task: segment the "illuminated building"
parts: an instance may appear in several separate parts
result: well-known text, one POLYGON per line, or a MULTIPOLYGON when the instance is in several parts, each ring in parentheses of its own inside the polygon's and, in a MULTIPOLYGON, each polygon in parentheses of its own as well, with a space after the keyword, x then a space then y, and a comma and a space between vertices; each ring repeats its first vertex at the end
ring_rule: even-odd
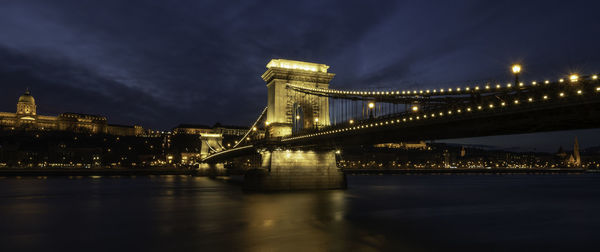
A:
POLYGON ((0 129, 9 130, 69 131, 73 132, 99 134, 108 134, 126 136, 132 136, 144 134, 144 129, 140 126, 133 126, 115 125, 107 124, 107 118, 103 116, 74 113, 63 113, 57 116, 38 115, 36 102, 30 91, 26 90, 24 94, 18 98, 16 113, 4 112, 0 112, 0 129))
POLYGON ((410 142, 404 143, 406 142, 396 143, 391 143, 377 144, 373 146, 379 148, 402 149, 419 149, 424 150, 428 149, 428 148, 427 144, 423 141, 418 141, 420 142, 410 142))
POLYGON ((574 142, 573 154, 569 156, 569 158, 567 161, 568 164, 572 166, 577 167, 581 166, 581 158, 579 150, 579 146, 578 141, 576 136, 574 142))
POLYGON ((248 131, 248 127, 230 126, 225 126, 218 123, 213 126, 189 124, 182 124, 174 128, 173 131, 174 134, 188 134, 192 135, 211 134, 219 134, 233 136, 242 136, 248 131))

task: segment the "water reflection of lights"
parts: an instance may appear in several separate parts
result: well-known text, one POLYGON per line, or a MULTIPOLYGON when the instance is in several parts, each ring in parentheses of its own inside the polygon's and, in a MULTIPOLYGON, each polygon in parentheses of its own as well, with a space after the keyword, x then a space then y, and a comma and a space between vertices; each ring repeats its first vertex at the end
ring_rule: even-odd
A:
POLYGON ((280 194, 257 194, 245 195, 244 200, 245 204, 242 219, 250 222, 241 230, 242 242, 247 250, 255 251, 284 250, 281 248, 313 247, 319 250, 327 250, 327 246, 336 242, 337 238, 345 236, 346 231, 344 217, 346 213, 345 200, 345 191, 326 191, 321 192, 284 193, 280 194), (290 241, 283 244, 272 243, 273 239, 290 241))

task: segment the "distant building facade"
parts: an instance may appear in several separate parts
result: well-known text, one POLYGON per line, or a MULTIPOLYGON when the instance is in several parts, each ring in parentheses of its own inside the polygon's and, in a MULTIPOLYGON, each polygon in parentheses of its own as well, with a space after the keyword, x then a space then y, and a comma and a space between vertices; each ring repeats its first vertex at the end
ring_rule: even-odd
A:
POLYGON ((4 112, 0 112, 0 128, 5 129, 14 130, 18 129, 23 130, 63 131, 68 131, 81 133, 102 134, 108 134, 124 136, 134 136, 144 134, 144 129, 140 126, 136 126, 112 125, 107 123, 107 118, 103 116, 74 113, 63 113, 57 116, 38 115, 36 102, 30 91, 26 90, 24 94, 18 98, 16 113, 4 112))
POLYGON ((390 143, 377 144, 373 147, 380 148, 401 149, 416 149, 425 150, 429 148, 425 142, 426 141, 421 141, 417 142, 410 142, 390 143))
POLYGON ((242 136, 248 131, 248 127, 230 126, 224 126, 218 123, 213 126, 189 124, 182 124, 173 129, 173 134, 189 134, 193 135, 212 134, 220 134, 226 136, 242 136))

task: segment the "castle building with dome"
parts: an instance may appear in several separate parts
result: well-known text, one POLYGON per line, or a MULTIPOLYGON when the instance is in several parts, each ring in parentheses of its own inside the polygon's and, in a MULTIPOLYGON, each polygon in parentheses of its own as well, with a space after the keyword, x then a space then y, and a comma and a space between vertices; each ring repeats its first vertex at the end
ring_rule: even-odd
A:
POLYGON ((38 115, 36 102, 30 91, 26 90, 24 94, 19 97, 16 108, 16 113, 6 112, 0 112, 0 130, 27 130, 50 131, 69 131, 81 133, 100 134, 107 134, 125 136, 133 136, 140 135, 145 133, 144 129, 140 126, 111 125, 107 123, 107 118, 103 116, 74 113, 63 113, 57 116, 38 115))

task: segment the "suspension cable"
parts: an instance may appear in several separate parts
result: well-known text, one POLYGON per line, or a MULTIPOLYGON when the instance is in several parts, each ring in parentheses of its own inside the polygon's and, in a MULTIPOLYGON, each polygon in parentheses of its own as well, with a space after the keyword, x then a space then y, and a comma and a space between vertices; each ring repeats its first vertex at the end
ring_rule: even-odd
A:
POLYGON ((267 105, 263 110, 260 115, 257 119, 252 125, 246 133, 233 147, 234 148, 236 148, 239 144, 243 142, 243 141, 253 130, 260 121, 263 118, 267 111, 268 107, 267 105))

